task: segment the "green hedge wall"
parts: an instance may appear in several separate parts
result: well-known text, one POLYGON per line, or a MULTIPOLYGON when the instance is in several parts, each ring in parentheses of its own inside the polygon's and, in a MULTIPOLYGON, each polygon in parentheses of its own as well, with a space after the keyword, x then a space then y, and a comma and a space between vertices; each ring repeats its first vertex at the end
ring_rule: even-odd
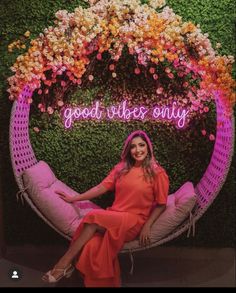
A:
MULTIPOLYGON (((214 144, 201 135, 201 130, 204 125, 208 129, 215 129, 215 112, 214 105, 211 105, 211 115, 207 119, 193 122, 192 127, 184 131, 177 131, 172 127, 168 127, 162 124, 148 122, 144 123, 136 122, 129 123, 115 122, 83 122, 77 123, 72 130, 65 131, 61 122, 59 115, 54 115, 49 122, 47 117, 39 117, 37 113, 32 113, 30 123, 30 134, 32 143, 37 159, 42 159, 50 164, 58 178, 76 190, 82 192, 100 182, 114 164, 118 162, 124 140, 132 130, 141 129, 147 131, 153 141, 155 154, 160 163, 165 167, 170 177, 171 185, 171 192, 177 189, 184 181, 191 180, 196 184, 203 174, 209 162, 214 144), (36 126, 40 128, 40 133, 35 133, 32 129, 36 126)), ((53 24, 54 14, 58 9, 66 9, 71 11, 79 5, 88 5, 82 1, 50 0, 33 1, 20 0, 16 1, 0 1, 0 21, 1 25, 0 53, 1 57, 0 68, 1 113, 0 120, 0 140, 1 154, 0 169, 4 184, 2 188, 4 208, 5 235, 8 243, 22 243, 26 242, 35 243, 63 242, 64 240, 45 224, 38 217, 28 206, 22 206, 16 203, 15 196, 17 189, 13 176, 9 157, 8 140, 8 130, 10 111, 12 104, 8 101, 6 90, 7 86, 6 79, 11 73, 9 69, 18 55, 24 51, 14 50, 11 54, 7 50, 7 46, 13 41, 22 37, 25 31, 30 30, 33 39, 46 27, 53 24)), ((169 244, 208 246, 234 246, 235 240, 235 195, 234 160, 226 182, 219 195, 207 212, 197 224, 197 232, 195 238, 186 239, 185 234, 169 244)), ((213 45, 218 42, 222 43, 221 54, 234 54, 235 47, 234 38, 234 1, 228 0, 215 2, 208 0, 183 0, 175 1, 166 1, 184 20, 188 20, 201 25, 202 31, 208 33, 213 45)), ((111 204, 114 194, 108 194, 94 201, 104 207, 111 204)), ((84 94, 89 100, 93 94, 92 90, 84 94)))

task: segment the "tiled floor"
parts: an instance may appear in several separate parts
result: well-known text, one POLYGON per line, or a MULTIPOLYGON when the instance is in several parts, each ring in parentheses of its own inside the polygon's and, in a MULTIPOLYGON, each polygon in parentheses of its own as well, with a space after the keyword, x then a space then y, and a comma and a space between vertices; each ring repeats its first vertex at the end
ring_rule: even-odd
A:
MULTIPOLYGON (((134 253, 134 270, 133 275, 128 274, 131 267, 129 255, 123 254, 119 255, 122 273, 122 283, 124 287, 235 287, 235 249, 231 248, 201 248, 179 247, 157 247, 145 251, 134 253)), ((64 252, 67 247, 25 245, 20 247, 9 247, 5 259, 0 259, 0 287, 44 287, 49 285, 41 281, 42 274, 54 265, 57 260, 64 252), (18 270, 20 278, 14 281, 11 276, 14 269, 18 270)), ((49 286, 63 287, 83 287, 83 283, 78 273, 76 271, 70 279, 62 279, 59 283, 49 286)))

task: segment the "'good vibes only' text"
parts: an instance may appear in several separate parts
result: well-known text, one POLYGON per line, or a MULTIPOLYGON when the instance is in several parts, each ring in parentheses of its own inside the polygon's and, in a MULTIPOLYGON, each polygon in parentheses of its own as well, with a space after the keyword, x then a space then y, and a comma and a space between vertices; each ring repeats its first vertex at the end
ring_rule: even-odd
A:
POLYGON ((173 104, 166 106, 155 106, 152 108, 148 108, 144 106, 129 107, 126 100, 117 105, 112 105, 105 108, 101 106, 99 101, 96 101, 95 104, 89 107, 78 107, 80 106, 66 107, 62 112, 62 116, 64 123, 65 128, 71 128, 74 122, 78 120, 102 120, 106 119, 111 120, 121 120, 125 121, 136 120, 160 120, 171 121, 175 124, 177 128, 184 128, 188 120, 188 116, 189 110, 177 106, 176 102, 173 102, 173 104))

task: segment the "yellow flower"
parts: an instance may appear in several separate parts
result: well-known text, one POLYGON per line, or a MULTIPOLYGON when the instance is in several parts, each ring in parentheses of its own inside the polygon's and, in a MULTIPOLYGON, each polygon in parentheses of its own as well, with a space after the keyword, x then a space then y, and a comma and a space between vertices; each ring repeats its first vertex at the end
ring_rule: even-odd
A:
POLYGON ((24 35, 27 39, 30 35, 31 34, 30 31, 26 31, 24 34, 24 35))

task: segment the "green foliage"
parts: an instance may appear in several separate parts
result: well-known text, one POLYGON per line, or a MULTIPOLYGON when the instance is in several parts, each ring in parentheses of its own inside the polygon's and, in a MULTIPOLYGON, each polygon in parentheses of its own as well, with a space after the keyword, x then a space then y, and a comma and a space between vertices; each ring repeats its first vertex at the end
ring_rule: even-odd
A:
MULTIPOLYGON (((44 116, 40 118, 33 110, 30 125, 30 136, 37 159, 47 161, 51 166, 59 179, 78 191, 82 192, 100 182, 109 171, 119 160, 123 142, 126 137, 132 130, 141 129, 145 130, 150 136, 154 145, 155 156, 166 169, 170 177, 171 185, 171 192, 175 190, 186 180, 190 180, 197 184, 209 163, 214 143, 201 135, 201 128, 215 129, 215 113, 214 108, 211 104, 211 116, 199 122, 195 121, 186 131, 177 131, 172 127, 168 127, 164 124, 147 122, 143 123, 137 122, 128 123, 114 122, 107 123, 83 122, 77 123, 73 130, 65 131, 63 127, 58 113, 53 117, 44 116), (40 128, 40 133, 35 133, 32 129, 36 126, 40 128)), ((4 197, 4 219, 7 224, 6 233, 7 241, 12 243, 35 242, 55 241, 57 234, 53 235, 51 229, 46 230, 45 226, 28 207, 20 208, 16 205, 14 197, 17 187, 12 174, 8 145, 8 133, 11 103, 7 100, 7 77, 11 75, 10 68, 19 54, 26 50, 13 50, 12 54, 6 50, 9 44, 23 36, 26 31, 31 31, 31 39, 35 38, 45 28, 53 24, 55 12, 61 9, 65 9, 71 12, 76 6, 88 4, 80 0, 17 0, 1 0, 0 5, 0 94, 1 99, 0 108, 1 113, 0 118, 0 171, 4 184, 2 188, 4 197), (43 236, 37 231, 45 231, 43 236)), ((214 48, 217 42, 221 43, 223 47, 219 50, 220 54, 234 55, 235 51, 235 31, 234 22, 235 4, 233 0, 214 1, 210 0, 168 0, 167 4, 173 8, 174 12, 182 16, 184 20, 199 24, 204 33, 208 33, 214 48)), ((212 207, 204 216, 197 228, 197 235, 195 239, 186 240, 185 235, 177 242, 183 245, 190 245, 233 246, 235 242, 234 216, 235 212, 235 169, 233 163, 227 181, 212 207)), ((82 104, 90 104, 101 88, 94 87, 91 91, 87 90, 80 94, 82 104)), ((95 202, 104 207, 110 204, 113 196, 109 194, 100 198, 95 202)), ((109 93, 104 90, 105 100, 109 103, 109 93)))

